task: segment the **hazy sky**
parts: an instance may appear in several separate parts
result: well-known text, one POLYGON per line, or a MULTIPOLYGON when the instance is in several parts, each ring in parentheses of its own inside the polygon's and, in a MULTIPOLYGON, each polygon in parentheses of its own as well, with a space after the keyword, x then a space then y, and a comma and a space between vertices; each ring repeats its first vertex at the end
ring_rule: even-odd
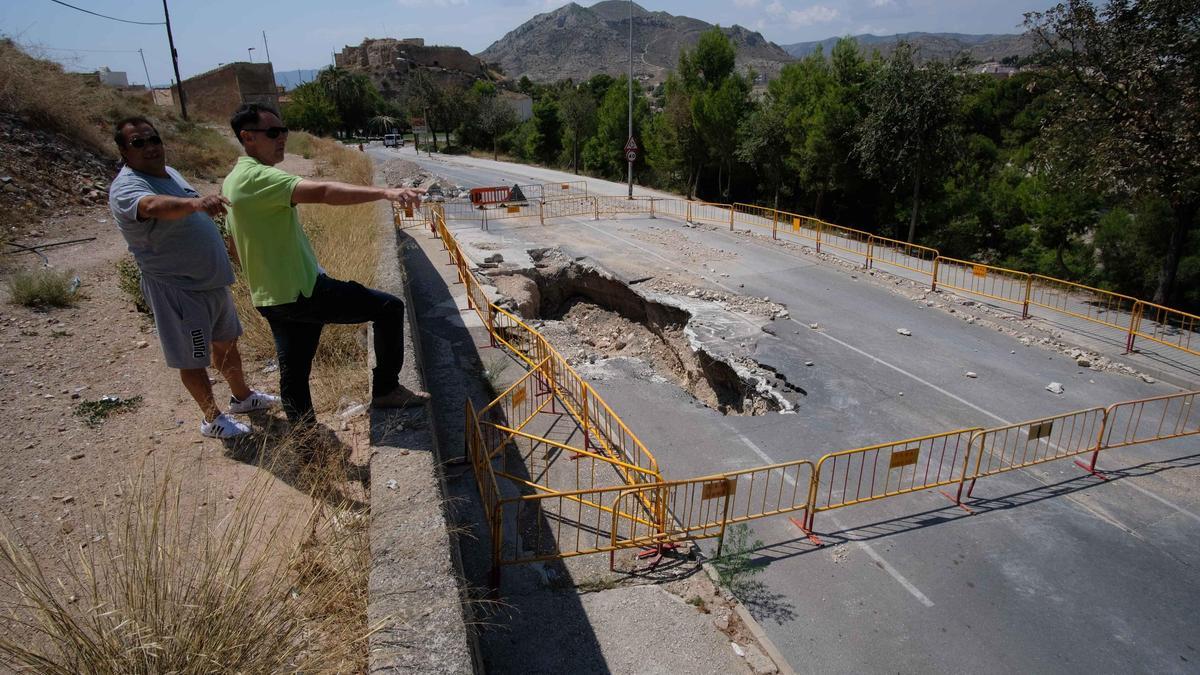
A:
MULTIPOLYGON (((262 34, 265 30, 276 71, 329 65, 332 52, 360 42, 365 37, 424 37, 427 43, 458 45, 475 54, 532 16, 567 4, 559 0, 260 0, 169 0, 174 35, 184 79, 232 60, 266 60, 262 34)), ((646 9, 686 15, 722 25, 739 24, 762 32, 767 39, 783 44, 861 33, 888 34, 912 31, 976 33, 1017 33, 1025 12, 1053 6, 1052 0, 649 0, 638 3, 646 9)), ((137 50, 142 47, 153 83, 164 84, 172 77, 165 28, 122 23, 95 17, 46 0, 6 0, 0 4, 0 33, 75 70, 94 70, 101 66, 128 73, 131 83, 144 83, 146 78, 137 50)), ((161 0, 62 0, 81 8, 129 21, 162 22, 163 14, 161 0)))

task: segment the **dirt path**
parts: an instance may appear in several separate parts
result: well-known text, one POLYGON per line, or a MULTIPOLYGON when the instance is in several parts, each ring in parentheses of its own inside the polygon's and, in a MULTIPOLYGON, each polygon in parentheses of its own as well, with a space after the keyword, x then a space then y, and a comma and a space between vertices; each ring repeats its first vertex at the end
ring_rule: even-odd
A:
MULTIPOLYGON (((255 440, 233 447, 199 436, 200 412, 180 383, 176 370, 166 369, 151 319, 137 312, 118 286, 117 262, 126 256, 126 247, 106 207, 84 207, 62 217, 46 219, 35 229, 39 236, 20 239, 26 244, 92 237, 96 240, 46 251, 52 267, 72 270, 81 280, 79 301, 71 308, 39 311, 9 303, 7 284, 0 283, 0 407, 5 422, 0 433, 0 533, 16 537, 55 574, 64 558, 106 534, 96 530, 101 514, 120 514, 130 479, 147 469, 161 474, 169 468, 182 484, 185 502, 219 518, 257 478, 266 478, 271 515, 279 515, 292 536, 302 536, 315 502, 308 496, 311 483, 297 457, 270 457, 273 433, 284 425, 281 412, 252 418, 255 440), (136 409, 111 416, 92 428, 75 412, 78 404, 103 397, 142 398, 136 409), (269 477, 256 463, 276 460, 269 477)), ((252 387, 277 393, 278 376, 268 360, 273 354, 244 354, 247 379, 252 387)), ((361 416, 339 426, 339 441, 351 451, 350 463, 365 466, 366 420, 361 416)), ((35 255, 5 256, 0 282, 8 279, 15 269, 40 264, 35 255)), ((311 161, 291 157, 281 168, 310 176, 315 169, 311 161)), ((229 387, 218 379, 213 388, 219 402, 228 401, 229 387)), ((219 192, 219 185, 197 181, 192 183, 203 195, 219 192)), ((0 602, 12 602, 11 589, 0 586, 0 602)))

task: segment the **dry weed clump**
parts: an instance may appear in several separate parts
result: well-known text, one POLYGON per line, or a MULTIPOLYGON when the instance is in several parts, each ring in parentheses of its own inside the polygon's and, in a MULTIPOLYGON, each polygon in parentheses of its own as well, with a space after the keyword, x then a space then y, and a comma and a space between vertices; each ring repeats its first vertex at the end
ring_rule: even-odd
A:
POLYGON ((114 158, 118 155, 111 136, 111 125, 125 116, 143 116, 153 121, 168 145, 168 162, 183 173, 216 180, 226 174, 237 159, 237 150, 231 141, 214 128, 180 119, 169 109, 156 106, 145 97, 124 95, 111 88, 102 86, 87 74, 66 73, 59 64, 26 54, 11 39, 0 39, 0 112, 14 114, 26 120, 31 127, 58 132, 107 157, 114 158))
POLYGON ((69 307, 76 301, 74 274, 70 271, 44 267, 16 271, 7 281, 10 299, 12 303, 40 309, 69 307))
POLYGON ((187 483, 169 469, 161 476, 146 474, 131 482, 124 508, 113 517, 100 516, 91 543, 61 562, 66 574, 59 578, 28 553, 22 542, 0 536, 0 585, 6 587, 6 616, 0 617, 0 663, 15 669, 49 673, 114 673, 300 672, 333 673, 364 671, 366 662, 365 577, 358 568, 365 564, 365 516, 335 502, 320 501, 308 520, 306 537, 268 505, 270 474, 259 473, 226 512, 197 508, 205 497, 185 492, 187 483))
MULTIPOLYGON (((331 276, 342 279, 352 279, 369 286, 374 283, 379 251, 376 204, 370 203, 350 206, 301 205, 300 218, 319 262, 331 276)), ((368 378, 364 374, 366 363, 366 326, 360 325, 330 325, 325 328, 314 364, 313 383, 314 402, 318 410, 331 408, 350 400, 362 400, 367 394, 368 378)), ((373 169, 370 159, 363 154, 326 139, 308 137, 303 143, 310 147, 317 162, 319 176, 347 183, 370 185, 373 180, 373 169)), ((244 280, 240 275, 234 291, 244 328, 241 344, 253 354, 271 354, 275 348, 269 327, 252 305, 244 280)), ((294 134, 302 138, 308 134, 294 134)))

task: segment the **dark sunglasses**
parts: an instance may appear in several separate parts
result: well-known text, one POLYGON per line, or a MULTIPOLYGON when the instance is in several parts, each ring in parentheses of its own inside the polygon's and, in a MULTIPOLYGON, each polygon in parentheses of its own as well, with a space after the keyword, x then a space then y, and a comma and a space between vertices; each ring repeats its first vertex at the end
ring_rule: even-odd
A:
POLYGON ((160 136, 155 135, 143 138, 136 138, 128 141, 128 144, 134 148, 140 149, 148 144, 157 146, 162 145, 163 142, 160 136))
POLYGON ((246 128, 245 131, 260 132, 264 133, 269 139, 277 139, 282 134, 289 134, 289 128, 285 126, 277 126, 264 129, 258 129, 246 128))

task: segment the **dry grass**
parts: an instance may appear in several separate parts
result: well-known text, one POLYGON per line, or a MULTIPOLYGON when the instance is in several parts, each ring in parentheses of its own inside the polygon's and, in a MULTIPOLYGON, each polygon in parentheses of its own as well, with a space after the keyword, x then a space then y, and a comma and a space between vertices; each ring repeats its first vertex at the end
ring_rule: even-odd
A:
POLYGON ((20 50, 10 39, 0 39, 0 112, 12 113, 26 119, 31 127, 61 133, 100 154, 116 158, 117 151, 112 140, 112 124, 123 117, 140 115, 153 121, 167 144, 168 162, 183 173, 211 179, 222 177, 236 161, 237 151, 231 140, 213 128, 181 120, 169 109, 155 106, 145 97, 123 95, 112 88, 104 87, 86 75, 66 73, 58 63, 33 57, 20 50))
MULTIPOLYGON (((57 576, 28 554, 22 542, 0 536, 0 584, 7 586, 7 617, 0 619, 0 662, 14 669, 49 673, 364 672, 366 665, 366 571, 370 561, 366 546, 366 516, 345 501, 329 500, 331 482, 346 477, 332 465, 317 463, 308 469, 314 492, 325 492, 303 528, 296 528, 270 504, 270 474, 261 471, 224 513, 197 505, 222 501, 186 492, 192 482, 168 469, 160 477, 148 472, 132 482, 122 509, 113 516, 99 516, 92 544, 61 561, 65 574, 57 576)), ((272 444, 272 463, 291 456, 288 441, 272 444)))
POLYGON ((39 267, 16 272, 7 280, 7 284, 11 302, 33 308, 58 308, 72 306, 76 298, 72 272, 50 268, 39 267))
MULTIPOLYGON (((380 244, 375 203, 352 206, 304 205, 300 207, 300 218, 320 263, 331 276, 341 279, 352 279, 369 286, 374 283, 380 244)), ((366 375, 366 325, 329 325, 324 328, 311 379, 315 406, 318 412, 330 411, 350 401, 363 401, 368 394, 369 379, 366 375)), ((340 143, 297 133, 292 136, 307 137, 303 142, 311 148, 318 165, 318 176, 343 182, 370 185, 373 181, 373 167, 366 154, 344 148, 340 143)), ((269 355, 275 352, 269 327, 253 307, 244 280, 240 276, 234 290, 245 332, 241 340, 242 347, 255 355, 269 355)))

